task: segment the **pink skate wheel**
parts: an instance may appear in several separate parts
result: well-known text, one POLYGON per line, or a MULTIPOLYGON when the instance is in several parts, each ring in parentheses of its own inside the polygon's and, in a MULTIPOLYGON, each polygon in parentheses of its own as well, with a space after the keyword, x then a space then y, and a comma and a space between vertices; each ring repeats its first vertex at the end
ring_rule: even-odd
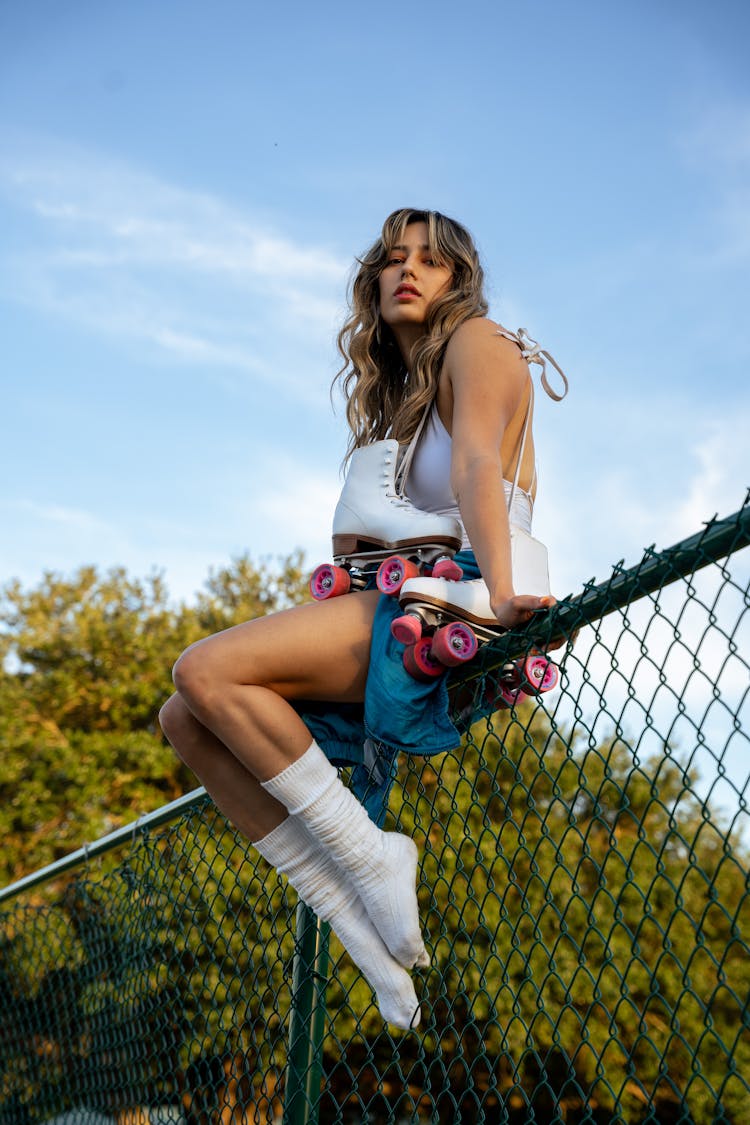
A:
POLYGON ((559 677, 558 669, 555 664, 542 655, 534 655, 527 658, 523 664, 522 672, 524 682, 523 686, 526 691, 535 695, 551 690, 557 685, 559 677))
POLYGON ((469 660, 476 654, 478 647, 477 639, 471 627, 462 622, 453 622, 437 630, 433 638, 432 652, 435 658, 448 667, 456 666, 469 660))
POLYGON ((442 558, 434 566, 432 572, 432 576, 438 578, 442 578, 454 581, 460 581, 463 576, 463 569, 451 558, 442 558))
POLYGON ((376 580, 377 587, 383 593, 389 595, 397 594, 406 580, 418 576, 419 572, 417 565, 410 560, 400 556, 392 556, 381 563, 378 569, 376 580))
POLYGON ((349 572, 343 568, 330 564, 323 564, 315 569, 310 580, 310 589, 312 596, 315 600, 324 600, 348 593, 351 583, 349 572))
POLYGON ((438 677, 445 671, 445 667, 436 660, 431 654, 432 642, 430 638, 423 638, 416 643, 406 648, 403 657, 404 666, 409 674, 415 679, 426 682, 438 677))
POLYGON ((422 622, 416 615, 407 613, 395 619, 391 625, 391 633, 395 640, 402 644, 409 646, 416 644, 421 639, 422 633, 422 622))

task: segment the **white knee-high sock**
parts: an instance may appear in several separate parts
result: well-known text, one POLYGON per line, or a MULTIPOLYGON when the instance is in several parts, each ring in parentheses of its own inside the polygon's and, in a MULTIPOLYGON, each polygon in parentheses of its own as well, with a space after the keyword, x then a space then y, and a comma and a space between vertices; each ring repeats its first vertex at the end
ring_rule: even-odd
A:
POLYGON ((263 857, 280 873, 285 874, 300 897, 322 920, 328 921, 353 960, 374 989, 380 1011, 386 1021, 404 1029, 418 1027, 421 1013, 411 978, 405 970, 389 953, 368 916, 363 904, 352 890, 330 855, 320 848, 300 820, 289 816, 280 825, 254 845, 263 857))
POLYGON ((294 815, 300 818, 317 842, 325 848, 342 871, 348 876, 374 925, 393 957, 405 968, 430 964, 420 929, 416 891, 418 852, 413 840, 400 833, 381 831, 369 818, 364 808, 344 785, 321 749, 314 741, 302 756, 279 774, 261 784, 294 815))

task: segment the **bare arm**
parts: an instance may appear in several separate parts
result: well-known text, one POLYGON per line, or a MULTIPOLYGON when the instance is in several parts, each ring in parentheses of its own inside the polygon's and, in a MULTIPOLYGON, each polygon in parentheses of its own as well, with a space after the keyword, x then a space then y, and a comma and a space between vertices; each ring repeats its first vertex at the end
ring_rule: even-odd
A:
POLYGON ((501 624, 510 627, 527 621, 534 610, 549 607, 555 599, 525 595, 514 590, 511 571, 510 534, 506 500, 502 479, 500 449, 505 429, 521 403, 529 381, 528 366, 515 345, 499 336, 492 321, 477 318, 460 326, 451 339, 446 353, 445 370, 452 407, 452 451, 451 484, 481 572, 489 589, 492 608, 501 624))

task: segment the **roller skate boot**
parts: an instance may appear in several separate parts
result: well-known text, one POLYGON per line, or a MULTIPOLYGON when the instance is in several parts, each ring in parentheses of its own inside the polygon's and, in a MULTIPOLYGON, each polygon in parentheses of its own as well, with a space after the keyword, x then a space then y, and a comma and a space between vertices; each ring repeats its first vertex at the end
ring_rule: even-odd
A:
POLYGON ((353 590, 366 588, 374 577, 381 592, 396 595, 406 580, 426 572, 444 579, 459 579, 463 573, 452 557, 461 547, 461 526, 454 517, 421 511, 397 490, 396 473, 400 446, 397 441, 389 439, 357 449, 353 455, 341 495, 335 510, 333 524, 333 563, 317 567, 310 580, 311 594, 317 600, 324 600, 353 590))
MULTIPOLYGON (((506 631, 498 622, 491 608, 488 588, 482 578, 463 582, 450 581, 440 578, 417 578, 404 582, 399 595, 399 601, 404 613, 392 622, 391 629, 393 637, 405 646, 403 660, 405 668, 415 679, 426 680, 438 677, 449 668, 458 666, 472 659, 481 645, 494 640, 506 631)), ((558 668, 542 653, 534 653, 518 661, 508 662, 500 674, 499 706, 512 706, 527 695, 537 695, 555 687, 559 678, 558 668)))

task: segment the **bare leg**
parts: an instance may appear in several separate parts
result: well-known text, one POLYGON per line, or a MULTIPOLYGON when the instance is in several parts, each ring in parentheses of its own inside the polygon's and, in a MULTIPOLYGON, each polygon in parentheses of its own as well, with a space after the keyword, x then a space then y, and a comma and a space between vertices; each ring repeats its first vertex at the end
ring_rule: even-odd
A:
MULTIPOLYGON (((272 797, 257 778, 277 778, 310 751, 310 733, 285 698, 361 700, 367 668, 372 614, 376 597, 363 597, 359 607, 353 597, 333 613, 293 611, 229 630, 192 647, 178 662, 174 678, 179 690, 161 711, 162 728, 185 763, 197 774, 224 813, 290 881, 304 899, 331 924, 376 990, 382 1015, 400 1027, 417 1026, 420 1017, 412 980, 387 949, 346 872, 306 829, 301 818, 288 816, 286 806, 272 797)), ((414 915, 417 939, 403 964, 424 963, 424 947, 418 929, 414 883, 399 858, 395 873, 399 896, 414 915)), ((385 865, 378 872, 379 882, 390 881, 385 865)), ((368 825, 380 837, 396 837, 379 831, 368 825)), ((336 774, 325 761, 327 772, 336 774)))
POLYGON ((379 594, 373 592, 307 605, 241 625, 193 645, 176 663, 174 675, 178 696, 165 707, 164 720, 167 735, 229 818, 260 846, 270 832, 284 825, 284 808, 297 813, 317 842, 334 860, 343 880, 351 880, 355 897, 361 897, 374 926, 397 961, 407 967, 428 962, 420 931, 414 884, 418 857, 413 841, 394 833, 383 833, 374 826, 311 739, 311 734, 291 705, 291 700, 360 701, 364 698, 373 617, 379 594), (271 801, 270 786, 280 801, 271 801))
POLYGON ((263 789, 259 782, 230 750, 190 712, 179 694, 174 694, 162 708, 159 717, 162 730, 180 758, 196 774, 219 809, 237 829, 253 842, 274 830, 287 816, 287 809, 263 789))
POLYGON ((191 769, 198 765, 205 788, 211 795, 220 794, 220 809, 240 831, 255 840, 256 846, 269 863, 287 876, 302 898, 323 918, 330 921, 338 937, 369 980, 377 995, 378 1004, 385 1019, 402 1028, 416 1027, 420 1021, 419 1005, 410 977, 392 957, 369 918, 364 906, 330 856, 317 847, 314 839, 297 818, 288 815, 286 808, 272 797, 225 746, 191 714, 179 695, 175 694, 163 707, 160 716, 163 730, 179 750, 180 756, 191 769))
MULTIPOLYGON (((192 645, 179 659, 173 672, 177 691, 188 711, 230 751, 252 776, 262 781, 275 776, 304 754, 311 742, 310 733, 288 700, 321 700, 333 703, 361 701, 364 697, 373 617, 378 596, 376 592, 348 596, 299 607, 242 624, 192 645)), ((207 758, 217 749, 215 741, 201 746, 192 744, 190 766, 202 780, 207 758)), ((223 785, 219 778, 218 804, 224 797, 223 785)))

